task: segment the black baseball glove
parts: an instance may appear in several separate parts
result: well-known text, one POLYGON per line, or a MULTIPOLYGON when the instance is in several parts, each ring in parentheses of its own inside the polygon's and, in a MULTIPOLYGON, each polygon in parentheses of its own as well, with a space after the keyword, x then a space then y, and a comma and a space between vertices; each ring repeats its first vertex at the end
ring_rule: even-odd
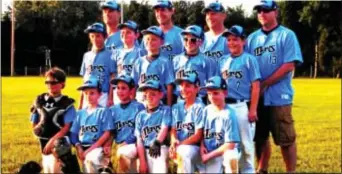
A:
POLYGON ((149 155, 154 158, 156 158, 160 156, 161 154, 161 143, 157 140, 155 140, 152 144, 149 149, 149 155))

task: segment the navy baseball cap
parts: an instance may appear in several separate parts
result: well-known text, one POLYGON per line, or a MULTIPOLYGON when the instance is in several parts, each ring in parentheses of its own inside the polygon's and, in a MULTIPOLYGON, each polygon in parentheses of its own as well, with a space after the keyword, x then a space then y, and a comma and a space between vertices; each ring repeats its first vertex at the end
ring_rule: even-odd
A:
POLYGON ((78 88, 76 89, 79 90, 83 90, 91 88, 96 88, 100 89, 101 88, 98 80, 95 76, 89 76, 89 78, 83 81, 85 82, 78 88))
POLYGON ((117 85, 119 82, 122 82, 126 83, 129 87, 133 87, 135 86, 134 79, 130 76, 126 74, 122 74, 120 75, 116 78, 112 80, 111 79, 111 84, 117 85))
POLYGON ((278 7, 275 1, 271 0, 261 0, 258 4, 254 6, 253 10, 261 9, 274 10, 278 8, 278 7))
POLYGON ((170 8, 168 9, 173 8, 173 5, 171 1, 169 0, 157 0, 157 2, 153 5, 153 9, 158 8, 170 8))
POLYGON ((141 85, 138 89, 138 91, 145 91, 147 89, 153 89, 157 90, 162 91, 162 86, 161 86, 159 81, 153 80, 149 80, 147 81, 141 85))
POLYGON ((190 34, 194 36, 203 40, 204 38, 204 33, 201 27, 200 27, 196 25, 192 25, 190 26, 189 26, 184 30, 181 32, 181 35, 190 34))
POLYGON ((143 36, 144 35, 148 34, 152 34, 157 36, 161 38, 162 39, 164 39, 164 35, 163 31, 158 27, 156 26, 152 26, 142 31, 143 36))
POLYGON ((105 30, 104 25, 101 23, 97 22, 93 24, 88 26, 84 31, 86 33, 96 32, 97 33, 106 33, 105 30))
POLYGON ((179 85, 182 81, 186 81, 190 83, 199 85, 199 81, 197 73, 194 72, 180 71, 176 73, 176 76, 175 83, 179 85))
POLYGON ((221 3, 219 2, 213 2, 211 3, 201 11, 203 12, 201 13, 205 14, 209 11, 218 12, 224 12, 225 10, 221 3))
POLYGON ((204 87, 201 88, 203 89, 220 89, 225 90, 227 89, 227 85, 225 80, 222 77, 218 76, 214 76, 210 78, 208 79, 210 80, 207 80, 204 87))
POLYGON ((118 28, 121 29, 125 27, 126 27, 135 31, 136 33, 138 31, 138 27, 137 23, 131 20, 129 20, 124 23, 118 25, 118 28))
POLYGON ((238 25, 235 25, 233 26, 227 30, 224 31, 222 35, 222 36, 226 37, 230 35, 233 35, 241 38, 245 38, 246 36, 245 31, 244 33, 244 28, 238 25))
POLYGON ((114 0, 108 0, 102 3, 101 4, 101 9, 108 8, 113 10, 120 11, 121 9, 120 5, 114 0))

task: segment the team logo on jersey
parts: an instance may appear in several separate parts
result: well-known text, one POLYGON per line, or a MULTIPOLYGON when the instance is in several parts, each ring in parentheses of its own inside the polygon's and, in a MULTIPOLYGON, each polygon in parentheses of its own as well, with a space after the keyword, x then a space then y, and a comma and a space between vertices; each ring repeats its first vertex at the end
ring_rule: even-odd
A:
POLYGON ((87 132, 89 132, 93 133, 98 132, 99 128, 98 129, 98 125, 86 125, 88 126, 82 125, 81 128, 81 135, 82 135, 87 132))
POLYGON ((198 74, 196 70, 189 70, 179 69, 181 70, 177 71, 176 76, 177 79, 186 78, 184 77, 189 77, 189 74, 196 74, 194 75, 198 76, 198 74))
POLYGON ((154 74, 146 75, 146 73, 142 73, 144 74, 141 74, 140 78, 140 82, 143 83, 144 83, 149 80, 154 80, 159 81, 160 79, 158 75, 156 74, 154 74))
POLYGON ((161 46, 161 49, 164 51, 172 51, 173 49, 171 44, 165 44, 161 46))
POLYGON ((124 122, 119 121, 115 123, 115 130, 120 131, 122 128, 127 126, 128 127, 134 128, 135 126, 134 120, 129 120, 127 121, 122 121, 124 122))
POLYGON ((159 125, 155 126, 147 126, 142 129, 142 138, 145 138, 150 134, 154 132, 156 133, 160 133, 159 132, 161 128, 161 126, 159 125))
POLYGON ((207 57, 216 58, 221 58, 219 57, 223 56, 223 51, 216 51, 210 52, 212 51, 207 51, 204 53, 207 57))
POLYGON ((180 122, 182 121, 178 121, 176 124, 176 130, 179 131, 183 129, 188 129, 186 130, 193 131, 195 128, 195 126, 193 122, 185 123, 180 122))
POLYGON ((89 65, 87 68, 87 72, 89 73, 95 71, 95 70, 101 73, 105 71, 105 66, 103 65, 89 65))
POLYGON ((270 53, 275 51, 275 45, 272 45, 264 47, 261 46, 254 49, 254 54, 255 56, 259 56, 266 52, 270 52, 270 53))
POLYGON ((133 67, 133 65, 129 64, 127 65, 123 65, 122 68, 128 72, 131 72, 133 67))
POLYGON ((210 139, 215 138, 217 140, 223 140, 223 133, 221 132, 210 132, 210 129, 206 129, 204 132, 204 139, 210 139))
POLYGON ((241 71, 229 71, 228 73, 228 70, 224 70, 226 71, 221 72, 221 74, 223 78, 223 79, 227 80, 228 78, 233 77, 237 79, 239 79, 243 78, 243 72, 241 71))

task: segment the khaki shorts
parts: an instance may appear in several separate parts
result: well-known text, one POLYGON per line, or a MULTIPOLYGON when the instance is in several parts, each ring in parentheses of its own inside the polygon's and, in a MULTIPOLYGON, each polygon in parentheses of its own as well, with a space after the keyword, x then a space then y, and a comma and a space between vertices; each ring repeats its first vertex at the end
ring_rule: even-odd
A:
POLYGON ((269 136, 269 132, 271 132, 275 145, 286 146, 292 145, 295 142, 296 136, 294 125, 294 121, 291 114, 292 110, 292 105, 276 106, 264 106, 261 100, 258 107, 258 116, 259 120, 256 123, 256 131, 254 140, 258 142, 266 141, 269 136))

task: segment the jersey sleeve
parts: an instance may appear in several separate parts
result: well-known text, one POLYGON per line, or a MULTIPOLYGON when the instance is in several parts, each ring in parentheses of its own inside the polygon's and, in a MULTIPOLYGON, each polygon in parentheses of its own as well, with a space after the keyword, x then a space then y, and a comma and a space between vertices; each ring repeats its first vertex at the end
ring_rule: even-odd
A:
POLYGON ((203 112, 203 107, 198 107, 195 113, 196 114, 195 117, 195 127, 196 131, 198 129, 202 129, 204 127, 203 112))
POLYGON ((102 124, 101 129, 103 131, 108 131, 113 129, 114 128, 113 125, 113 120, 111 115, 111 111, 109 109, 105 109, 102 116, 101 121, 102 124))
POLYGON ((178 110, 178 105, 176 104, 172 106, 171 122, 171 126, 172 128, 176 128, 176 122, 177 120, 176 119, 179 113, 178 110))
POLYGON ((166 106, 168 107, 165 107, 165 112, 164 110, 162 118, 162 122, 161 126, 164 127, 170 127, 171 125, 171 113, 170 109, 171 111, 170 107, 166 106))
POLYGON ((248 58, 247 63, 247 67, 249 71, 247 72, 249 72, 250 82, 253 82, 260 79, 261 78, 259 64, 257 62, 256 58, 252 56, 248 58))
POLYGON ((64 123, 70 123, 74 121, 76 117, 76 111, 74 106, 72 106, 68 109, 67 110, 64 116, 64 123))
POLYGON ((86 72, 85 61, 85 57, 86 57, 84 53, 83 58, 80 70, 80 75, 83 76, 84 76, 85 72, 86 72))
POLYGON ((212 59, 205 57, 207 63, 206 67, 207 66, 206 70, 207 74, 207 79, 205 80, 207 80, 212 77, 215 76, 219 75, 219 68, 217 63, 212 59))
POLYGON ((286 35, 284 47, 282 51, 283 51, 284 55, 283 59, 285 64, 286 63, 293 62, 298 63, 297 65, 303 63, 302 55, 298 40, 294 32, 291 31, 286 35))
POLYGON ((134 133, 137 138, 140 137, 141 139, 141 131, 140 131, 142 127, 141 118, 143 114, 140 112, 139 112, 136 117, 135 122, 135 129, 134 133))
POLYGON ((240 138, 239 134, 238 125, 235 112, 231 109, 230 110, 229 117, 226 121, 225 127, 225 132, 224 139, 225 143, 240 142, 240 138))
POLYGON ((110 67, 109 65, 110 71, 110 73, 115 74, 117 74, 117 64, 116 59, 113 59, 113 57, 115 53, 114 50, 111 54, 109 62, 110 62, 110 67))
POLYGON ((80 117, 82 116, 81 113, 83 112, 79 111, 76 113, 76 117, 73 122, 71 127, 70 132, 77 134, 79 133, 80 129, 80 117))
POLYGON ((137 70, 139 70, 139 66, 140 62, 139 64, 140 61, 138 60, 134 62, 133 67, 131 74, 131 78, 132 77, 134 81, 136 86, 138 85, 140 72, 137 70))
POLYGON ((174 74, 173 65, 171 61, 167 60, 166 63, 165 68, 163 70, 163 76, 165 79, 165 84, 168 85, 174 82, 174 77, 175 79, 174 74))

